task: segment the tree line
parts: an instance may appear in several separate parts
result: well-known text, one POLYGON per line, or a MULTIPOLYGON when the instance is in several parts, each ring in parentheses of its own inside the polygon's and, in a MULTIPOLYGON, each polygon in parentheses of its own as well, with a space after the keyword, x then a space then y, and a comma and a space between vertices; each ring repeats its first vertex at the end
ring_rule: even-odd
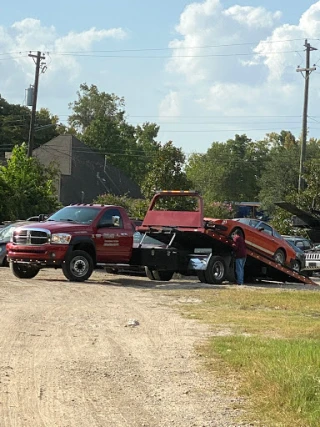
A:
MULTIPOLYGON (((303 208, 318 207, 320 166, 320 144, 318 139, 309 139, 307 143, 304 179, 306 189, 298 194, 300 151, 301 141, 288 130, 268 133, 262 140, 254 141, 244 134, 225 141, 214 141, 205 153, 193 153, 187 158, 181 147, 176 147, 173 141, 162 142, 158 141, 159 126, 155 123, 145 122, 134 127, 127 121, 124 98, 101 91, 95 86, 82 83, 77 94, 77 99, 68 105, 71 111, 67 125, 59 124, 59 118, 45 109, 38 111, 36 118, 35 148, 62 134, 75 134, 84 144, 105 156, 106 161, 120 169, 140 186, 144 200, 134 202, 124 195, 121 199, 133 216, 141 216, 155 190, 160 189, 197 190, 204 196, 206 215, 214 217, 231 217, 235 214, 234 203, 242 201, 260 201, 264 209, 272 216, 274 225, 283 233, 290 230, 289 214, 277 209, 273 203, 285 200, 290 201, 303 208)), ((5 152, 12 151, 11 159, 0 169, 0 220, 21 218, 39 213, 50 212, 57 208, 53 185, 56 172, 53 168, 43 168, 35 158, 26 159, 26 150, 30 121, 30 111, 27 107, 10 104, 0 96, 0 159, 5 152)), ((114 199, 114 195, 100 195, 98 202, 114 199)))

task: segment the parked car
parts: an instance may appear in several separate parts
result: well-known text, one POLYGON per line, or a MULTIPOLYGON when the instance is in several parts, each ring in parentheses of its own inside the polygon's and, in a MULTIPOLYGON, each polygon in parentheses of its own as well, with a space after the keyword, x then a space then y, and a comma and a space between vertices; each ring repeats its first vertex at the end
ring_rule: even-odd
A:
POLYGON ((39 222, 47 220, 49 218, 50 214, 40 214, 38 215, 32 216, 26 219, 26 221, 34 221, 39 222))
POLYGON ((282 265, 287 266, 299 272, 302 266, 296 251, 294 247, 289 244, 281 235, 281 234, 268 224, 257 219, 246 218, 228 219, 215 219, 205 218, 205 221, 218 226, 219 232, 224 235, 232 238, 236 230, 240 231, 245 239, 246 243, 248 247, 274 259, 277 262, 282 265))
POLYGON ((285 239, 294 249, 296 253, 296 256, 300 263, 300 270, 304 270, 306 267, 306 256, 307 258, 306 252, 295 245, 293 241, 289 239, 285 239))
POLYGON ((304 251, 308 251, 312 249, 313 248, 313 244, 311 240, 307 238, 300 236, 296 236, 282 235, 282 236, 288 243, 292 243, 295 246, 299 248, 304 251))
POLYGON ((8 263, 6 257, 7 253, 6 248, 7 243, 9 242, 12 236, 15 229, 21 226, 28 224, 30 224, 30 221, 16 221, 18 222, 14 222, 7 224, 7 225, 0 229, 0 267, 3 266, 8 266, 8 263))
POLYGON ((320 271, 320 245, 318 244, 313 244, 312 248, 309 249, 304 251, 306 258, 306 265, 305 270, 308 275, 311 276, 315 274, 319 275, 320 271))

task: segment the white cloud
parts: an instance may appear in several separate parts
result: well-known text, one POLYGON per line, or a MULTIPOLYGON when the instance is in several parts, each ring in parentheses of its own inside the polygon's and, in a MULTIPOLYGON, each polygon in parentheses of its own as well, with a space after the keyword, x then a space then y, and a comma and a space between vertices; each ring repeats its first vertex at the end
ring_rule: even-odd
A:
MULTIPOLYGON (((235 5, 224 10, 220 0, 207 0, 187 6, 180 16, 180 22, 176 27, 177 37, 168 44, 173 49, 172 56, 167 65, 167 71, 173 85, 179 84, 181 96, 185 96, 184 106, 189 103, 189 108, 197 104, 199 116, 207 111, 213 111, 222 115, 270 115, 301 114, 301 104, 303 88, 302 80, 296 71, 297 64, 305 64, 304 39, 316 39, 320 32, 320 1, 316 2, 302 14, 301 19, 295 24, 283 22, 285 16, 279 11, 270 11, 266 8, 235 5), (193 96, 185 97, 191 91, 193 96)), ((312 83, 313 93, 309 100, 310 104, 319 102, 320 83, 314 79, 312 83)), ((320 57, 314 53, 311 64, 320 57)))
POLYGON ((171 117, 175 117, 180 115, 180 101, 178 92, 172 91, 170 91, 164 98, 161 102, 159 108, 159 117, 165 120, 169 121, 171 117))
POLYGON ((302 16, 299 23, 299 28, 306 34, 308 34, 308 37, 313 38, 317 38, 319 37, 320 25, 320 2, 318 1, 311 6, 302 16))
POLYGON ((46 73, 42 78, 42 85, 48 87, 54 82, 56 86, 63 86, 69 81, 74 81, 81 71, 81 66, 79 60, 74 56, 65 53, 69 52, 86 52, 93 49, 95 43, 104 41, 108 39, 120 40, 124 39, 127 35, 126 31, 121 28, 98 29, 93 28, 79 32, 71 32, 66 35, 60 35, 54 26, 46 26, 42 25, 40 20, 31 18, 27 18, 13 24, 10 28, 0 27, 0 52, 10 53, 5 56, 5 65, 2 69, 2 77, 5 82, 5 88, 9 93, 14 83, 22 80, 24 84, 32 82, 34 78, 34 62, 27 56, 30 51, 34 52, 39 51, 45 53, 48 69, 46 73))
MULTIPOLYGON (((189 83, 197 83, 206 80, 216 74, 226 74, 221 72, 221 64, 218 60, 228 53, 232 53, 236 50, 226 46, 249 42, 274 27, 281 15, 280 11, 272 13, 261 7, 256 8, 248 7, 234 6, 224 10, 219 0, 206 0, 201 3, 194 3, 186 7, 180 17, 180 22, 175 28, 180 37, 171 41, 169 47, 173 49, 172 57, 167 66, 168 72, 183 74, 189 83), (203 49, 208 46, 212 48, 203 49)), ((234 62, 239 63, 238 59, 234 62)))
POLYGON ((230 116, 244 116, 252 114, 257 115, 274 115, 276 106, 275 99, 280 100, 285 103, 288 110, 295 100, 298 93, 296 85, 288 84, 276 87, 271 91, 269 86, 265 84, 253 87, 245 84, 231 84, 219 83, 211 86, 206 96, 197 100, 200 105, 204 105, 208 111, 221 112, 230 116))
POLYGON ((263 7, 257 7, 243 6, 235 5, 223 12, 223 16, 230 17, 236 21, 240 24, 248 27, 265 28, 263 27, 269 28, 273 27, 274 24, 282 15, 280 11, 273 13, 269 12, 263 7))
POLYGON ((56 39, 54 45, 55 51, 61 52, 80 51, 88 51, 91 47, 94 42, 100 41, 107 38, 122 39, 126 37, 125 31, 120 28, 116 28, 105 30, 97 30, 94 28, 90 28, 92 29, 79 33, 70 32, 67 36, 56 39))

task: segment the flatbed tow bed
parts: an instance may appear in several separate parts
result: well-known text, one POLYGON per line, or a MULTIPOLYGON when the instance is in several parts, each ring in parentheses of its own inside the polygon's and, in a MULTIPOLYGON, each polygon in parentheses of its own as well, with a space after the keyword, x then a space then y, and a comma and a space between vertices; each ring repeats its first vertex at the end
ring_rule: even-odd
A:
MULTIPOLYGON (((156 194, 142 223, 137 230, 163 243, 159 246, 147 247, 143 245, 143 237, 140 243, 134 250, 130 264, 145 265, 147 275, 149 279, 166 281, 172 278, 173 273, 180 273, 184 275, 197 275, 201 282, 215 284, 219 284, 226 280, 234 283, 234 262, 232 240, 219 232, 219 225, 213 225, 197 218, 203 211, 202 200, 197 192, 162 191, 156 194), (158 198, 179 195, 184 196, 199 197, 199 209, 190 213, 189 217, 185 212, 178 212, 174 210, 166 210, 158 211, 152 210, 158 198), (180 224, 173 226, 169 223, 180 224)), ((275 280, 283 282, 293 281, 318 286, 311 278, 306 276, 278 263, 273 259, 249 247, 247 253, 247 261, 245 269, 245 280, 250 281, 258 279, 275 280)))
MULTIPOLYGON (((213 283, 220 283, 224 280, 234 281, 232 249, 232 241, 219 233, 211 231, 205 234, 197 232, 187 232, 173 229, 169 233, 169 228, 165 226, 165 230, 157 229, 144 230, 144 234, 166 243, 169 237, 169 241, 165 246, 149 248, 143 248, 143 238, 139 246, 134 251, 132 261, 132 265, 146 265, 149 270, 157 271, 160 275, 158 279, 147 273, 148 277, 152 280, 164 280, 168 275, 163 272, 172 271, 187 275, 196 274, 202 282, 213 283), (205 243, 212 248, 216 259, 217 255, 223 259, 226 269, 225 276, 221 275, 218 262, 218 270, 213 281, 206 280, 204 272, 208 266, 213 255, 209 258, 204 249, 205 243), (187 240, 190 247, 190 242, 196 242, 198 246, 201 243, 202 252, 188 250, 186 244, 187 240)), ((318 286, 310 277, 306 276, 278 263, 274 260, 251 249, 247 249, 247 263, 245 269, 245 276, 247 281, 253 281, 257 279, 267 279, 285 282, 291 281, 318 286)))

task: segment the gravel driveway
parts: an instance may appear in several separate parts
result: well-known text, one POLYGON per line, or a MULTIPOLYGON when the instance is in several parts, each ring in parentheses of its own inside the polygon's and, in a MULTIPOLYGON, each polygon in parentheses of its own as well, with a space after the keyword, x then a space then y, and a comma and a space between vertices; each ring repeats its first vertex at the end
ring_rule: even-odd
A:
POLYGON ((197 354, 194 346, 209 336, 209 329, 195 321, 183 319, 175 308, 176 297, 168 295, 167 287, 203 286, 199 283, 178 281, 162 284, 151 282, 144 278, 109 275, 100 271, 95 272, 87 283, 71 283, 65 280, 60 270, 42 270, 36 278, 29 280, 20 280, 12 276, 9 268, 0 268, 0 328, 1 344, 0 367, 0 427, 126 427, 131 426, 138 427, 245 426, 245 402, 237 394, 237 385, 235 379, 219 380, 206 372, 201 355, 197 354))

